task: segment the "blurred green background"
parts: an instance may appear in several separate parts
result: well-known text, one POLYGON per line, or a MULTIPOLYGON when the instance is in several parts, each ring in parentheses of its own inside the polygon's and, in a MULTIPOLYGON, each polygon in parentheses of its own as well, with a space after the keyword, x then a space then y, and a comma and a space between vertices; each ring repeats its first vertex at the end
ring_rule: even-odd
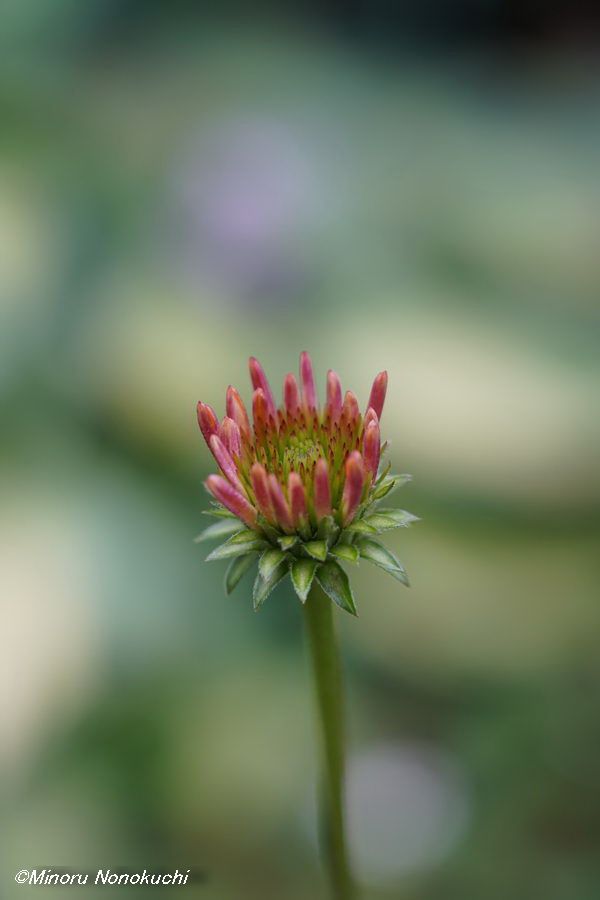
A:
POLYGON ((192 3, 6 0, 0 15, 0 393, 3 437, 0 464, 2 886, 3 897, 29 897, 12 879, 21 866, 200 868, 207 882, 185 888, 186 896, 219 900, 324 897, 314 834, 315 756, 311 699, 298 603, 281 588, 255 616, 246 590, 222 596, 223 565, 206 563, 191 538, 205 525, 203 479, 213 467, 194 420, 198 398, 222 411, 229 382, 249 398, 247 356, 256 354, 278 386, 304 348, 312 353, 321 386, 331 366, 365 403, 374 373, 387 367, 391 385, 383 421, 395 469, 415 476, 397 500, 424 520, 390 541, 413 578, 410 592, 364 564, 355 579, 361 618, 340 616, 349 698, 349 797, 353 852, 367 900, 532 900, 594 900, 600 895, 599 512, 600 71, 594 30, 584 6, 488 3, 307 5, 303 12, 230 5, 210 14, 192 3))

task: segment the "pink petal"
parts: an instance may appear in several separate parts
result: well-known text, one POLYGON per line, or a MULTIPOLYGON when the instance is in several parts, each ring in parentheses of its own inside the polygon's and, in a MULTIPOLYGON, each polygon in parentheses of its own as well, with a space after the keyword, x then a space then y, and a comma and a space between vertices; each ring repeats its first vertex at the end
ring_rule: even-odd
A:
POLYGON ((254 391, 252 405, 255 431, 258 433, 263 433, 267 426, 269 414, 268 407, 264 392, 261 388, 258 388, 254 391))
POLYGON ((366 414, 364 419, 363 426, 364 432, 370 423, 374 420, 379 425, 379 420, 377 415, 375 411, 372 407, 369 407, 366 414))
POLYGON ((269 495, 273 506, 278 523, 284 531, 291 533, 294 529, 290 508, 286 500, 281 487, 275 475, 271 474, 268 477, 269 495))
POLYGON ((368 425, 364 433, 364 444, 363 455, 366 472, 374 479, 377 474, 380 458, 380 430, 379 425, 376 420, 371 420, 368 425))
POLYGON ((331 515, 331 498, 329 476, 327 462, 321 457, 315 465, 314 484, 314 501, 315 513, 318 520, 331 515))
POLYGON ((248 437, 250 434, 250 425, 245 406, 238 392, 234 387, 230 385, 227 390, 226 399, 226 408, 227 416, 235 421, 243 437, 248 437))
POLYGON ((330 416, 332 422, 337 422, 340 416, 342 408, 342 388, 340 379, 335 371, 329 370, 327 374, 327 394, 326 409, 330 416))
POLYGON ((361 455, 358 451, 354 451, 348 455, 345 465, 345 482, 343 491, 341 508, 342 516, 342 524, 346 525, 351 522, 355 515, 361 500, 365 474, 363 460, 361 455))
POLYGON ((288 414, 295 415, 300 405, 300 401, 298 385, 295 376, 291 373, 285 376, 283 389, 284 399, 284 405, 288 414))
POLYGON ((355 394, 351 391, 347 391, 345 395, 342 413, 344 417, 351 423, 356 423, 359 417, 360 413, 358 402, 355 394))
POLYGON ((305 406, 310 410, 315 410, 317 406, 317 397, 312 364, 309 354, 303 351, 300 356, 300 371, 302 387, 302 396, 305 406))
POLYGON ((223 443, 217 435, 212 435, 210 439, 209 446, 219 466, 231 483, 235 485, 238 489, 243 491, 243 487, 240 481, 235 464, 223 443))
POLYGON ((373 383, 368 403, 366 408, 372 407, 380 420, 386 394, 388 379, 387 371, 383 371, 377 375, 373 383))
POLYGON ((198 423, 207 445, 209 442, 211 435, 217 433, 219 425, 219 421, 212 407, 202 402, 198 402, 197 407, 197 413, 198 423))
POLYGON ((216 475, 210 475, 206 480, 205 484, 210 493, 224 506, 251 528, 255 526, 257 517, 256 509, 227 481, 222 476, 216 475))
POLYGON ((300 477, 296 472, 290 472, 288 480, 288 495, 290 499, 291 513, 294 526, 298 527, 306 521, 307 517, 307 513, 306 498, 304 486, 300 477))
POLYGON ((241 437, 239 428, 234 420, 226 416, 223 419, 219 428, 218 436, 232 457, 234 456, 239 457, 241 454, 241 437))
POLYGON ((261 365, 256 358, 251 357, 249 361, 249 367, 252 384, 254 389, 262 389, 266 402, 269 413, 275 418, 276 408, 274 398, 268 381, 264 371, 261 365))
POLYGON ((270 497, 266 470, 260 463, 254 463, 251 469, 251 480, 257 504, 260 511, 269 521, 275 522, 275 515, 270 497))

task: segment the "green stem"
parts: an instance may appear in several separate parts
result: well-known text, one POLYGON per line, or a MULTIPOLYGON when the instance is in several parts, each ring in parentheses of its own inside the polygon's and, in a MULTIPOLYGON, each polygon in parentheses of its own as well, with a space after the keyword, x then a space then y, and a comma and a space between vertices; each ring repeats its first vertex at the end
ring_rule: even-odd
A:
POLYGON ((314 581, 304 608, 307 633, 314 676, 322 750, 322 778, 321 815, 323 850, 331 879, 332 895, 335 900, 351 900, 355 895, 349 867, 346 843, 344 815, 344 743, 341 668, 333 617, 333 604, 314 581))

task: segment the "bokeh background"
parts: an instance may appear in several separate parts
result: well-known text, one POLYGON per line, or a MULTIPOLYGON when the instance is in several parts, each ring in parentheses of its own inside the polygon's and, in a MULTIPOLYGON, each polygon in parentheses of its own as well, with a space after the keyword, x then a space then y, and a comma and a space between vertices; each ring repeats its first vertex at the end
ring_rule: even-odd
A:
POLYGON ((384 419, 395 469, 415 476, 397 500, 424 520, 390 541, 413 577, 410 592, 363 563, 355 580, 361 619, 340 616, 349 701, 349 797, 353 852, 367 900, 531 900, 591 900, 600 896, 599 516, 600 67, 592 5, 485 2, 308 4, 304 9, 226 5, 217 14, 192 3, 5 0, 0 17, 0 385, 2 444, 0 464, 2 896, 28 897, 12 880, 21 866, 200 868, 207 876, 185 895, 216 900, 324 897, 314 837, 315 736, 300 612, 288 589, 279 589, 256 616, 243 589, 223 597, 221 564, 206 565, 192 537, 205 525, 202 481, 212 466, 194 420, 198 398, 222 410, 226 385, 234 382, 248 400, 247 356, 255 353, 278 385, 304 348, 313 354, 321 385, 330 366, 365 402, 374 373, 387 367, 391 384, 384 419))

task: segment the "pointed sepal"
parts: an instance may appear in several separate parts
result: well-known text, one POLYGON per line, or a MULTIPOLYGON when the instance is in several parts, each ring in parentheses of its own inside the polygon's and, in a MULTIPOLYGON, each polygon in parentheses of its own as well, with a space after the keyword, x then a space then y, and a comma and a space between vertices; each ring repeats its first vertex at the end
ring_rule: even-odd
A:
POLYGON ((251 552, 231 559, 225 574, 224 583, 225 591, 227 595, 231 594, 246 572, 253 566, 256 561, 256 552, 251 552))
POLYGON ((255 612, 260 608, 271 592, 276 586, 286 575, 288 571, 288 561, 285 557, 272 571, 268 578, 264 578, 259 572, 254 583, 253 592, 253 603, 255 612))
POLYGON ((242 522, 236 518, 233 518, 229 516, 209 526, 194 538, 194 543, 201 543, 208 540, 219 539, 239 532, 245 530, 242 522))
POLYGON ((206 561, 211 561, 230 558, 242 555, 251 551, 264 549, 268 546, 265 541, 259 538, 255 532, 248 529, 244 529, 231 537, 228 541, 216 548, 207 556, 206 561))
POLYGON ((330 560, 317 567, 316 577, 321 587, 334 603, 344 610, 357 617, 357 611, 352 591, 348 577, 346 573, 337 562, 330 560))
POLYGON ((405 568, 395 555, 386 547, 379 542, 371 538, 362 537, 357 539, 356 545, 358 548, 361 557, 373 563, 382 569, 408 587, 410 584, 405 568))
POLYGON ((313 581, 317 567, 319 566, 319 562, 315 559, 301 558, 294 561, 291 567, 291 578, 294 589, 301 602, 305 603, 313 581))

